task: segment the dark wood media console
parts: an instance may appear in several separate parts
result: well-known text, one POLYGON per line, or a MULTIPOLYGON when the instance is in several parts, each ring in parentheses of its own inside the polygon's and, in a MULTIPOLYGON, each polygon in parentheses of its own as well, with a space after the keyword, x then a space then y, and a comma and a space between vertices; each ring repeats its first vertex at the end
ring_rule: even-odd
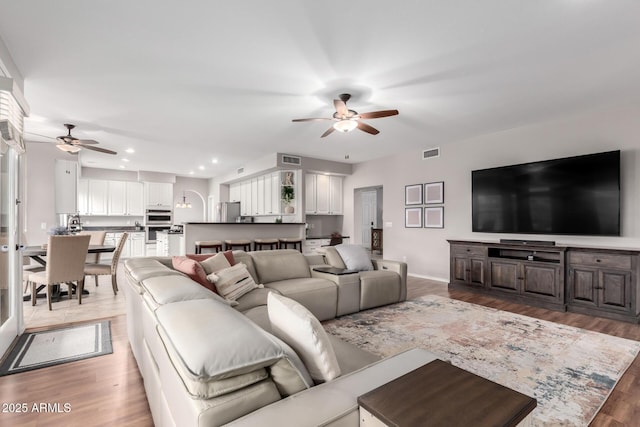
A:
POLYGON ((473 241, 450 240, 450 287, 460 289, 482 292, 521 303, 539 306, 555 310, 576 312, 636 323, 640 323, 640 285, 639 280, 640 250, 500 243, 473 241))

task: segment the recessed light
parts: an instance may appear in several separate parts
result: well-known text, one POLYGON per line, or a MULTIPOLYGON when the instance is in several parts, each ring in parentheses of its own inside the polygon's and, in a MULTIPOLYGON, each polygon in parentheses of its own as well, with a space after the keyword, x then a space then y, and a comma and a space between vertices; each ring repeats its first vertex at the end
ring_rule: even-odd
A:
POLYGON ((190 171, 189 174, 192 175, 194 174, 194 171, 190 171))
POLYGON ((201 165, 199 167, 200 170, 205 170, 205 167, 201 165))
POLYGON ((123 158, 122 161, 125 162, 129 162, 130 160, 126 158, 123 158))
POLYGON ((120 168, 124 169, 125 167, 125 165, 120 165, 120 168))
POLYGON ((217 164, 218 163, 218 159, 217 158, 213 158, 212 161, 213 164, 217 164))
POLYGON ((127 153, 131 153, 130 154, 135 152, 135 150, 131 148, 129 148, 125 150, 127 153))

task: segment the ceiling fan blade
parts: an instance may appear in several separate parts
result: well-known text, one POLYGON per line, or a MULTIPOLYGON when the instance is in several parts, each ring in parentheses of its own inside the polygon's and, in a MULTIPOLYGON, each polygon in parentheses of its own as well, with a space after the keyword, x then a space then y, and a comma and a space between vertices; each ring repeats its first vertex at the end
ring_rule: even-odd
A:
POLYGON ((360 117, 364 119, 370 119, 386 117, 397 115, 399 114, 398 110, 381 110, 383 111, 378 111, 370 112, 359 114, 360 117))
POLYGON ((348 114, 348 110, 345 103, 341 100, 337 99, 334 99, 334 105, 337 113, 341 116, 347 116, 348 114))
POLYGON ((358 121, 357 124, 358 129, 371 134, 376 136, 379 132, 379 131, 371 126, 361 121, 358 121))
POLYGON ((332 127, 331 127, 321 135, 321 138, 323 138, 331 134, 335 130, 332 125, 332 127))
POLYGON ((316 121, 333 120, 332 118, 303 118, 301 119, 293 119, 292 122, 299 122, 316 121))
POLYGON ((77 140, 73 142, 73 144, 80 145, 91 145, 98 144, 100 143, 94 140, 77 140))
POLYGON ((98 147, 96 147, 89 145, 84 145, 76 144, 76 146, 82 146, 83 148, 108 154, 112 154, 116 156, 117 152, 110 150, 98 147))

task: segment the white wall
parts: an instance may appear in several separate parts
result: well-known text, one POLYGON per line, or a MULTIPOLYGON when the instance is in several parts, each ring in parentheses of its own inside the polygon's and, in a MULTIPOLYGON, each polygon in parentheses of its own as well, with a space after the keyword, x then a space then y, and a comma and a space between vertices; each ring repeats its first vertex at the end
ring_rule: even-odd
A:
POLYGON ((205 208, 209 191, 209 179, 177 177, 174 186, 174 201, 173 205, 174 219, 174 224, 179 224, 183 222, 198 222, 207 221, 205 208), (175 204, 182 201, 183 195, 183 191, 188 203, 191 203, 192 208, 175 208, 175 204), (198 192, 204 199, 204 205, 201 198, 192 191, 198 192))
POLYGON ((449 273, 449 250, 447 239, 468 239, 497 241, 501 238, 527 238, 537 240, 554 240, 559 244, 581 244, 640 248, 640 106, 629 106, 573 117, 563 120, 519 128, 442 146, 440 158, 421 160, 421 151, 406 152, 382 159, 355 165, 353 175, 345 178, 345 233, 354 235, 354 189, 382 185, 384 193, 384 223, 390 223, 384 226, 384 257, 388 259, 406 260, 411 274, 448 281, 449 273), (621 237, 552 236, 473 233, 471 229, 471 170, 607 151, 622 150, 621 163, 621 237), (404 185, 445 181, 445 229, 404 229, 404 185))

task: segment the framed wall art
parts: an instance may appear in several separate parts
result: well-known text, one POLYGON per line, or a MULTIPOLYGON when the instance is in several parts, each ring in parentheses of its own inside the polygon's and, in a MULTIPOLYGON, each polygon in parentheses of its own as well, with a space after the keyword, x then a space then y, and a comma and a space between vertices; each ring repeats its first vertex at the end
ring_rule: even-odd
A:
POLYGON ((444 203, 444 182, 433 182, 424 184, 424 204, 440 204, 444 203))
POLYGON ((416 208, 405 208, 405 228, 422 228, 422 210, 421 206, 416 208))
POLYGON ((405 205, 419 205, 423 204, 422 184, 416 184, 414 185, 409 185, 405 186, 405 205))
POLYGON ((444 228, 444 206, 438 207, 424 207, 424 228, 444 228))

